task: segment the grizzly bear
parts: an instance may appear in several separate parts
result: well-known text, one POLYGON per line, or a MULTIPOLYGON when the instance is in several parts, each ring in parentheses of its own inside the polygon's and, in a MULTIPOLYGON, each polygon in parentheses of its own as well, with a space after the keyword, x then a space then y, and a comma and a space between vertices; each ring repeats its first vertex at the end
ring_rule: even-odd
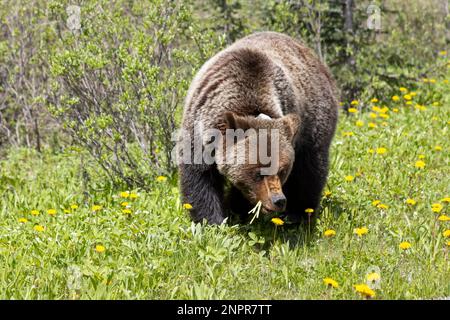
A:
POLYGON ((273 32, 260 32, 239 40, 207 61, 199 71, 192 82, 186 98, 181 126, 182 134, 179 139, 188 139, 188 150, 177 151, 180 159, 188 151, 188 157, 178 161, 182 202, 191 204, 191 217, 196 223, 205 219, 211 224, 220 224, 232 213, 245 214, 260 201, 264 213, 282 212, 285 219, 294 223, 303 220, 307 208, 317 209, 328 173, 329 149, 335 130, 338 116, 337 88, 328 68, 303 43, 285 35, 273 32), (218 129, 224 138, 230 129, 254 130, 257 134, 263 131, 268 134, 265 139, 256 138, 258 147, 272 150, 269 155, 277 159, 271 163, 263 163, 258 155, 256 161, 250 162, 246 151, 239 164, 223 161, 226 154, 236 155, 241 149, 249 145, 250 135, 235 138, 226 146, 222 145, 211 154, 214 161, 202 160, 201 153, 212 139, 204 134, 209 129, 218 129), (276 165, 275 171, 263 175, 263 168, 276 165), (279 146, 274 153, 271 144, 279 146), (200 158, 199 149, 193 150, 200 144, 200 158))

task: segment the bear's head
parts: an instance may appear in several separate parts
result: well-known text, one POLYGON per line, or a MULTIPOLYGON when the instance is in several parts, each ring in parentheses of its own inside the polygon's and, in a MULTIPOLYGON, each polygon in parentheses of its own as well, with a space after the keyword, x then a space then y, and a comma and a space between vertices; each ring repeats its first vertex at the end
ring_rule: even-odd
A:
POLYGON ((241 116, 228 112, 224 116, 223 144, 216 155, 218 171, 232 183, 252 205, 256 205, 260 200, 264 212, 280 212, 285 211, 287 200, 281 189, 292 169, 295 158, 294 146, 295 138, 300 126, 300 117, 295 114, 289 114, 280 118, 241 116))

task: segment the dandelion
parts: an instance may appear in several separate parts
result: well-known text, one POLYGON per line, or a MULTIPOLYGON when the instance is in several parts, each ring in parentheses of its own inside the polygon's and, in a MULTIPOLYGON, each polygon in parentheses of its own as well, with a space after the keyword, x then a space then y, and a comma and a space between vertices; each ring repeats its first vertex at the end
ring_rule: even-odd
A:
POLYGON ((443 202, 445 202, 450 203, 450 197, 446 197, 440 200, 443 202))
POLYGON ((393 112, 398 113, 399 111, 399 109, 397 108, 393 108, 393 112))
POLYGON ((369 124, 368 122, 368 127, 372 129, 377 127, 377 125, 375 123, 371 122, 369 124))
POLYGON ((373 202, 372 200, 372 205, 376 207, 377 205, 381 203, 381 201, 379 200, 374 200, 373 202))
POLYGON ((400 100, 400 97, 396 95, 394 95, 393 97, 392 95, 392 100, 396 102, 400 100))
POLYGON ((431 78, 430 80, 429 78, 429 83, 434 83, 432 84, 436 83, 436 79, 431 78))
POLYGON ((355 124, 356 124, 356 126, 360 127, 364 126, 364 122, 360 120, 357 120, 355 124))
POLYGON ((442 211, 443 207, 440 203, 436 203, 432 204, 432 211, 436 213, 438 213, 442 211))
POLYGON ((415 97, 417 94, 418 93, 414 91, 409 93, 412 97, 415 97))
POLYGON ((380 112, 381 111, 380 107, 376 106, 374 106, 373 105, 372 110, 376 112, 380 112))
POLYGON ((374 154, 375 150, 371 148, 370 147, 367 151, 368 153, 373 154, 374 154))
POLYGON ((388 115, 384 113, 380 113, 379 116, 384 119, 389 119, 389 115, 388 115))
POLYGON ((407 94, 403 96, 404 99, 408 101, 412 99, 412 96, 408 94, 407 94))
POLYGON ((377 118, 377 114, 372 112, 370 114, 369 112, 369 117, 373 119, 377 118))
POLYGON ((349 113, 353 113, 354 114, 358 112, 359 111, 355 108, 349 108, 348 111, 349 113))
POLYGON ((407 92, 408 91, 407 88, 403 87, 400 87, 399 90, 403 93, 407 92))
POLYGON ((128 198, 130 194, 128 193, 130 192, 124 191, 123 192, 119 192, 121 193, 119 194, 121 198, 128 198))
POLYGON ((323 279, 324 284, 328 286, 329 287, 336 288, 340 287, 339 286, 338 282, 331 278, 328 277, 323 279))
POLYGON ((377 103, 379 100, 376 98, 372 98, 371 101, 373 103, 377 103))
POLYGON ((381 277, 377 272, 372 272, 368 274, 367 275, 366 277, 368 281, 373 283, 374 282, 379 281, 381 277))
POLYGON ((445 51, 440 51, 439 54, 441 56, 443 56, 447 55, 447 51, 443 50, 445 51))
POLYGON ((70 207, 73 211, 74 210, 78 209, 79 206, 76 204, 71 204, 70 207))
POLYGON ((422 160, 425 159, 425 155, 424 154, 420 154, 419 153, 418 158, 422 160))
POLYGON ((96 212, 101 210, 103 207, 99 205, 93 205, 91 209, 92 209, 92 211, 96 212))
POLYGON ((446 215, 442 215, 438 217, 438 220, 442 222, 445 222, 450 221, 450 217, 446 215))
POLYGON ((426 165, 424 161, 420 160, 418 160, 417 162, 416 160, 415 167, 419 169, 423 169, 425 166, 426 165))
POLYGON ((386 153, 387 151, 387 149, 383 147, 380 147, 376 149, 376 153, 381 155, 386 153))
POLYGON ((307 208, 306 210, 305 208, 305 212, 309 214, 312 214, 314 211, 315 210, 311 208, 307 208))
POLYGON ((122 202, 119 204, 123 207, 127 207, 129 204, 129 202, 122 202))
POLYGON ((184 205, 183 203, 183 208, 189 210, 191 210, 193 208, 191 204, 189 203, 185 203, 184 205))
POLYGON ((450 238, 450 229, 448 229, 443 232, 443 236, 446 238, 450 238))
POLYGON ((360 103, 359 102, 358 100, 355 100, 351 101, 351 103, 352 106, 356 106, 360 103))
POLYGON ((375 291, 371 289, 368 285, 364 284, 357 284, 359 285, 354 285, 355 290, 362 295, 367 298, 372 298, 376 296, 376 295, 375 291))
POLYGON ((129 197, 131 198, 129 199, 137 199, 139 196, 139 194, 135 193, 131 193, 129 197))
POLYGON ((382 106, 384 107, 380 109, 380 112, 384 114, 388 112, 389 110, 389 108, 385 106, 382 106))
POLYGON ((324 192, 324 196, 326 197, 330 197, 332 194, 332 192, 327 190, 327 191, 324 192))
POLYGON ((167 179, 167 177, 163 176, 159 176, 156 178, 157 182, 165 182, 167 179))
POLYGON ((345 181, 350 182, 352 182, 354 180, 354 176, 348 175, 345 177, 345 181))
POLYGON ((448 242, 446 243, 449 248, 450 246, 450 241, 446 241, 448 242))
POLYGON ((367 227, 362 227, 360 228, 356 228, 353 230, 354 234, 359 235, 357 236, 361 237, 366 234, 367 234, 369 230, 368 229, 367 227))
POLYGON ((428 78, 424 78, 421 80, 425 83, 428 83, 429 81, 429 79, 428 78))
POLYGON ((67 214, 71 213, 72 212, 68 209, 63 209, 63 212, 67 214))
POLYGON ((128 209, 124 209, 123 208, 122 213, 126 214, 130 214, 133 212, 131 210, 127 208, 128 209))
POLYGON ((54 209, 50 209, 46 211, 48 212, 47 213, 50 215, 54 215, 58 212, 54 209))
POLYGON ((330 237, 334 237, 336 235, 336 231, 332 229, 329 229, 324 232, 324 236, 330 238, 330 237))
POLYGON ((432 105, 435 106, 439 106, 440 105, 439 102, 433 102, 432 105))
POLYGON ((412 205, 413 206, 417 204, 415 203, 417 203, 415 199, 409 198, 406 200, 406 204, 412 205))
POLYGON ((442 147, 440 145, 436 145, 434 148, 435 151, 442 151, 442 147))
POLYGON ((95 248, 95 250, 96 252, 101 253, 105 252, 106 249, 105 246, 98 244, 97 244, 95 248))
POLYGON ((399 245, 399 248, 403 250, 407 250, 411 248, 412 244, 411 246, 411 243, 404 241, 405 242, 401 242, 399 245))
POLYGON ((20 223, 26 223, 29 221, 25 218, 19 218, 18 221, 20 223))
POLYGON ((388 205, 380 203, 380 204, 377 205, 377 208, 385 210, 388 209, 388 205))
POLYGON ((36 231, 39 232, 43 232, 45 229, 45 227, 41 225, 36 225, 32 228, 36 231))
POLYGON ((282 219, 278 218, 273 218, 272 217, 271 222, 277 226, 281 226, 285 223, 284 222, 282 219))
POLYGON ((31 214, 34 216, 37 216, 41 213, 37 210, 31 210, 31 214))
POLYGON ((348 137, 355 135, 354 134, 354 133, 350 131, 348 132, 343 132, 343 136, 348 137))

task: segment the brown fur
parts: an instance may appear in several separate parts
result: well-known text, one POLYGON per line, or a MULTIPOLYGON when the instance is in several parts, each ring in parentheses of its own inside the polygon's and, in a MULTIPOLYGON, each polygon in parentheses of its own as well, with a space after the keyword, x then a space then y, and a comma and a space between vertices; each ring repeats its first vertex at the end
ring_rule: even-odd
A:
MULTIPOLYGON (((218 128, 223 132, 228 128, 279 128, 282 133, 280 139, 280 170, 279 174, 261 179, 254 174, 259 165, 223 166, 200 164, 194 165, 180 164, 180 181, 183 201, 191 203, 193 207, 191 213, 195 222, 206 218, 211 223, 221 223, 228 214, 230 209, 244 211, 260 200, 268 211, 275 209, 270 200, 276 195, 285 194, 287 199, 287 215, 293 222, 302 217, 306 208, 317 208, 328 171, 328 150, 334 133, 337 120, 337 90, 331 75, 326 66, 321 63, 310 50, 300 42, 282 34, 271 32, 262 32, 241 39, 206 62, 193 80, 186 99, 182 123, 182 128, 193 135, 195 125, 200 124, 202 128, 218 128), (228 194, 232 198, 227 201, 225 195, 225 180, 231 181, 232 187, 228 194), (260 112, 270 116, 273 120, 255 119, 260 112)), ((237 148, 246 141, 236 142, 237 148)))

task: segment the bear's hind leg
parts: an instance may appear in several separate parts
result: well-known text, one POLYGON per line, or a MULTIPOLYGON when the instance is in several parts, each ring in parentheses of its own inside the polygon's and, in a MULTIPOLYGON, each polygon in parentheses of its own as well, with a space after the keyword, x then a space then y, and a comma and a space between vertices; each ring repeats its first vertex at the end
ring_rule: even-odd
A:
POLYGON ((226 217, 223 206, 223 178, 215 168, 209 168, 205 170, 203 166, 197 165, 180 165, 180 179, 182 198, 183 202, 191 204, 193 208, 189 211, 194 222, 200 222, 205 218, 209 224, 221 224, 226 217))

